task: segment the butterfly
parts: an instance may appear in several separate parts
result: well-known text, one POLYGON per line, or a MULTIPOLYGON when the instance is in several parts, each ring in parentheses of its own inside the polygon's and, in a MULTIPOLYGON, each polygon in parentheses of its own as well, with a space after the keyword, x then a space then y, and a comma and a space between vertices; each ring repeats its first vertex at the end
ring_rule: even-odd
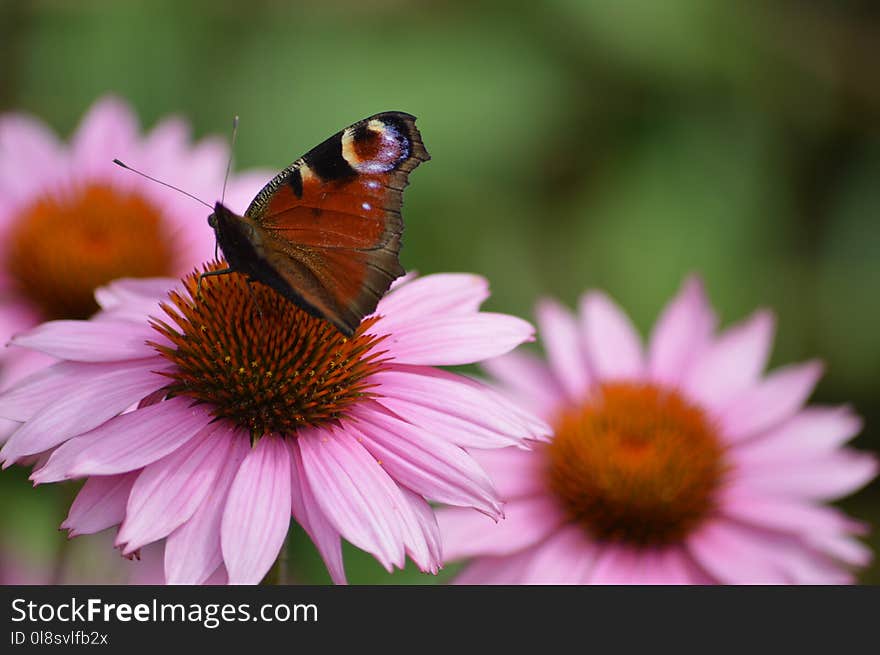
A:
POLYGON ((363 318, 373 312, 392 281, 405 273, 399 261, 403 223, 401 214, 402 196, 409 175, 420 163, 430 159, 412 115, 401 112, 383 112, 362 120, 335 134, 291 164, 265 185, 241 217, 218 201, 207 221, 227 262, 227 268, 201 274, 207 276, 237 272, 267 286, 311 314, 329 321, 344 335, 351 337, 363 318))

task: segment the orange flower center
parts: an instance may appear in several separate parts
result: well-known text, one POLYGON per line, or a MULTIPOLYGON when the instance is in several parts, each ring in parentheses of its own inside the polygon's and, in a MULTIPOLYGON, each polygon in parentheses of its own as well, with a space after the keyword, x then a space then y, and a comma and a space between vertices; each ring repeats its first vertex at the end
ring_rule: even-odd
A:
POLYGON ((20 292, 33 302, 48 319, 85 319, 97 310, 94 289, 120 277, 148 277, 170 275, 174 269, 173 249, 164 231, 160 211, 142 196, 94 183, 63 195, 45 195, 34 202, 23 211, 9 234, 7 267, 20 292))
POLYGON ((548 445, 548 478, 550 486, 572 518, 579 523, 596 539, 625 542, 637 546, 662 545, 681 540, 714 511, 716 494, 725 472, 724 451, 713 426, 702 411, 688 402, 676 391, 645 383, 609 383, 598 386, 582 405, 561 412, 556 423, 554 440, 548 445))
MULTIPOLYGON (((202 278, 201 292, 198 288, 199 273, 195 272, 185 280, 187 294, 172 292, 163 308, 177 327, 155 319, 153 326, 173 343, 173 347, 153 344, 162 355, 176 365, 168 375, 172 381, 166 389, 168 395, 183 395, 210 405, 213 415, 228 419, 250 431, 253 440, 271 432, 291 437, 302 427, 330 422, 341 418, 354 403, 371 395, 369 377, 383 367, 382 352, 374 348, 383 338, 365 334, 377 319, 364 319, 352 338, 347 338, 327 321, 312 316, 267 286, 247 282, 244 275, 233 273, 202 278)), ((225 269, 225 263, 213 263, 206 270, 225 269)))

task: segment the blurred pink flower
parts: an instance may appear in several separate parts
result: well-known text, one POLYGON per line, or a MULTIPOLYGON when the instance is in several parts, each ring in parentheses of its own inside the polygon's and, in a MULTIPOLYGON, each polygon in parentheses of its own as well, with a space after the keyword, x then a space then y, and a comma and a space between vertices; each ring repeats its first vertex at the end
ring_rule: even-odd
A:
POLYGON ((765 310, 715 336, 716 319, 699 281, 691 278, 664 311, 645 350, 626 314, 604 294, 593 291, 582 296, 578 318, 550 299, 540 303, 536 312, 548 362, 520 351, 484 364, 512 399, 546 419, 554 429, 552 441, 531 451, 507 449, 472 453, 496 483, 505 502, 506 519, 496 525, 467 509, 451 508, 438 511, 446 559, 472 558, 456 581, 463 584, 840 583, 853 581, 848 568, 867 564, 872 553, 852 535, 862 533, 864 527, 825 503, 853 492, 877 475, 876 458, 841 446, 860 431, 862 421, 847 407, 803 407, 822 373, 818 361, 784 367, 763 376, 773 338, 774 318, 765 310))
MULTIPOLYGON (((124 101, 106 96, 89 110, 67 146, 37 119, 17 112, 0 115, 0 343, 6 344, 12 335, 48 319, 85 318, 98 309, 93 296, 94 288, 121 277, 181 276, 214 254, 214 235, 205 220, 210 211, 181 194, 115 166, 111 160, 117 158, 212 202, 220 196, 229 151, 221 139, 206 139, 191 147, 189 129, 184 120, 169 117, 142 137, 136 117, 124 101)), ((0 388, 49 362, 47 357, 21 350, 4 353, 0 362, 0 388)), ((270 175, 254 173, 232 177, 227 190, 228 204, 241 211, 270 175)), ((15 426, 0 426, 0 439, 15 426)))
POLYGON ((285 539, 291 514, 312 537, 336 582, 345 582, 340 537, 373 554, 388 570, 403 566, 406 553, 422 570, 436 572, 441 564, 439 533, 429 500, 475 508, 496 520, 502 515, 493 483, 464 449, 523 446, 527 439, 547 436, 548 428, 481 384, 433 367, 465 364, 500 355, 532 337, 532 326, 518 318, 478 311, 489 292, 484 278, 462 274, 433 275, 395 285, 350 340, 261 285, 248 286, 240 274, 204 278, 199 297, 195 273, 181 287, 172 280, 124 280, 100 289, 96 296, 103 310, 88 321, 53 321, 14 338, 12 344, 38 350, 63 360, 27 378, 0 398, 0 415, 23 423, 0 452, 5 466, 25 458, 37 458, 36 484, 87 477, 62 526, 72 535, 93 533, 121 523, 115 543, 127 554, 166 537, 165 572, 169 583, 202 583, 218 571, 232 583, 258 583, 270 569, 285 539))

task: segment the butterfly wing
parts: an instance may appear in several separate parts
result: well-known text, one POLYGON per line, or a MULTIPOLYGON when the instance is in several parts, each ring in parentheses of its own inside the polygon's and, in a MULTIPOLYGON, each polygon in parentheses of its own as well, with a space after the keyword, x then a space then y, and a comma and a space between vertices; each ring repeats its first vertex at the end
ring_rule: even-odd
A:
POLYGON ((334 135, 299 159, 268 183, 251 204, 245 215, 262 230, 262 254, 265 261, 288 286, 302 305, 329 320, 346 334, 351 334, 364 316, 371 313, 394 279, 404 273, 398 259, 403 228, 401 213, 402 193, 408 182, 408 175, 418 164, 430 158, 422 142, 413 116, 399 112, 385 112, 360 121, 334 135))

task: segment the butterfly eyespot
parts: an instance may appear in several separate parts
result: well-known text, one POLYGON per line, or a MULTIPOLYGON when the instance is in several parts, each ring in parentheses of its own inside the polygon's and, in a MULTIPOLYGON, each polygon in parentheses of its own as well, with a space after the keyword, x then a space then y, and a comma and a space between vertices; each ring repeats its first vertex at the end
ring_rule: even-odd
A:
POLYGON ((379 119, 373 119, 347 129, 342 134, 342 155, 348 165, 358 173, 371 174, 385 173, 394 169, 410 155, 409 139, 390 123, 379 119))

